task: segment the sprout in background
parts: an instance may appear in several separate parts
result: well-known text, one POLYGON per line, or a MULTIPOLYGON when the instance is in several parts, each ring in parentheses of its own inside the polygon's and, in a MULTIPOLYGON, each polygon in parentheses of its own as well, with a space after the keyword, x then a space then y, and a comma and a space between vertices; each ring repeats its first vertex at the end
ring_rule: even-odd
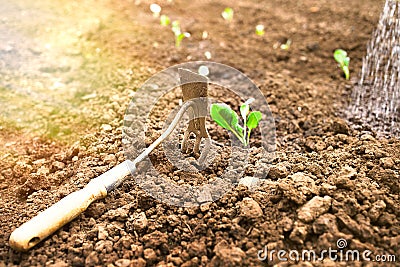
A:
POLYGON ((336 49, 334 53, 334 59, 339 63, 339 67, 341 68, 345 75, 346 80, 349 80, 350 76, 349 69, 349 65, 350 59, 347 55, 347 52, 344 50, 340 49, 336 49))
POLYGON ((260 24, 256 26, 255 29, 255 33, 260 36, 263 36, 265 33, 264 29, 264 25, 260 24))
POLYGON ((161 7, 157 4, 154 3, 150 5, 150 9, 153 14, 154 17, 159 17, 161 11, 161 7))
POLYGON ((204 54, 206 58, 206 59, 210 60, 212 57, 211 52, 207 51, 204 53, 204 54))
POLYGON ((283 50, 289 50, 290 47, 292 43, 291 39, 287 39, 286 43, 285 44, 281 44, 280 48, 283 50))
POLYGON ((179 21, 176 20, 172 22, 172 30, 175 36, 175 45, 177 48, 180 47, 182 41, 185 37, 188 38, 191 36, 190 33, 186 32, 183 32, 182 34, 179 21))
POLYGON ((170 23, 171 22, 169 17, 166 15, 161 15, 160 20, 160 24, 163 26, 168 26, 170 23))
POLYGON ((221 15, 225 20, 230 22, 231 20, 232 22, 233 18, 234 12, 232 8, 228 7, 226 8, 225 8, 223 12, 222 11, 221 15))

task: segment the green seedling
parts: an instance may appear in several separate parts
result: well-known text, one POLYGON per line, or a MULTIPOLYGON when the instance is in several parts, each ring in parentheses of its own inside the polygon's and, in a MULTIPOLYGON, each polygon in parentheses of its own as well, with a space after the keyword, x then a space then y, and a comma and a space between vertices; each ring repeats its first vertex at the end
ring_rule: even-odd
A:
POLYGON ((346 80, 349 80, 350 76, 349 67, 350 59, 348 56, 346 51, 341 49, 336 49, 333 56, 334 56, 334 58, 337 62, 344 73, 345 75, 346 80))
POLYGON ((211 105, 210 114, 212 119, 219 125, 225 129, 230 131, 242 142, 244 146, 247 146, 249 143, 251 131, 258 126, 260 119, 261 121, 262 115, 260 111, 254 111, 250 112, 250 104, 255 100, 252 98, 243 103, 240 107, 240 112, 243 122, 243 126, 239 125, 239 118, 235 111, 234 111, 227 105, 223 103, 216 103, 211 105))
POLYGON ((221 14, 221 15, 225 20, 230 22, 231 20, 232 22, 233 18, 234 12, 232 8, 228 7, 226 7, 222 13, 221 14))
POLYGON ((255 33, 260 36, 263 36, 265 33, 264 29, 264 25, 260 24, 256 26, 255 29, 255 33))
POLYGON ((160 24, 163 26, 167 26, 171 23, 170 18, 166 15, 161 15, 160 18, 160 24))
POLYGON ((177 48, 180 47, 182 41, 185 37, 188 38, 191 36, 190 33, 186 32, 181 33, 183 32, 181 30, 179 21, 176 20, 172 22, 172 30, 175 36, 175 45, 177 48))
POLYGON ((291 39, 287 39, 286 43, 285 44, 281 44, 280 48, 283 50, 289 50, 290 47, 292 43, 292 40, 291 39))

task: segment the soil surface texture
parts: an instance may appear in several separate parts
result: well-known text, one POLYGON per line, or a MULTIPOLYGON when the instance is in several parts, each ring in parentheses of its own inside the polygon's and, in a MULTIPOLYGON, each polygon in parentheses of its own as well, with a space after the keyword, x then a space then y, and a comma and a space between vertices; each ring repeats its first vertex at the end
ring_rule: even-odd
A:
MULTIPOLYGON (((343 118, 352 90, 357 82, 367 44, 378 21, 384 2, 368 0, 228 1, 186 1, 182 0, 156 1, 163 8, 161 13, 181 22, 182 30, 191 33, 177 49, 170 27, 161 26, 148 7, 154 2, 147 0, 53 1, 34 4, 21 0, 0 10, 10 16, 0 19, 0 33, 18 32, 24 36, 36 36, 33 48, 20 36, 13 41, 0 39, 1 106, 0 133, 0 266, 216 266, 400 266, 400 141, 396 139, 381 139, 364 126, 350 124, 343 118), (189 61, 204 60, 211 55, 211 60, 231 66, 243 72, 260 88, 270 107, 276 126, 276 156, 268 167, 258 140, 260 133, 255 131, 251 140, 250 159, 245 163, 232 169, 233 173, 242 171, 247 178, 264 169, 267 174, 255 191, 240 183, 216 201, 189 208, 172 206, 159 201, 139 187, 132 177, 103 199, 93 203, 86 211, 28 252, 18 252, 9 247, 8 240, 13 230, 65 196, 84 187, 88 182, 126 159, 123 147, 123 118, 134 92, 153 74, 172 65, 189 61), (324 259, 313 261, 280 260, 276 251, 294 251, 312 250, 318 253, 331 249, 340 251, 370 251, 369 260, 336 261, 325 255, 324 259), (346 50, 351 58, 351 79, 347 82, 333 58, 333 51, 338 48, 346 50), (220 13, 228 6, 234 10, 233 20, 227 23, 220 13), (261 36, 254 34, 257 23, 265 25, 265 34, 261 36), (259 259, 260 251, 273 251, 266 259, 259 259), (28 54, 37 60, 21 63, 28 54), (378 263, 379 255, 393 262, 378 263), (280 47, 289 41, 288 50, 280 47)), ((213 161, 205 170, 184 173, 171 163, 162 145, 149 156, 160 176, 179 184, 204 184, 223 174, 230 157, 237 156, 231 149, 228 133, 208 119, 207 126, 212 140, 213 161)), ((165 95, 151 113, 146 134, 146 146, 161 134, 168 113, 179 105, 180 90, 165 95)), ((236 108, 242 100, 218 87, 211 87, 209 95, 236 108)))

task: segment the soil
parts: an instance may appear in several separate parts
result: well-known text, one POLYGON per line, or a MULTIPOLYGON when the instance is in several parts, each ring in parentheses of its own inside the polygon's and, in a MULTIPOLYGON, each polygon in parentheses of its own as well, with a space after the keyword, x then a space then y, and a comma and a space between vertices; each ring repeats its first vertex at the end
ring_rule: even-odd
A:
MULTIPOLYGON (((4 124, 0 128, 0 266, 270 266, 377 266, 378 262, 358 261, 343 262, 329 260, 309 262, 279 261, 276 253, 272 259, 261 261, 256 257, 259 250, 313 250, 336 249, 339 238, 347 241, 346 249, 372 251, 372 255, 396 255, 397 261, 384 266, 399 266, 400 258, 400 157, 400 141, 396 139, 379 139, 368 128, 349 124, 341 115, 346 108, 366 51, 366 45, 378 20, 384 2, 371 0, 337 1, 300 0, 296 1, 271 0, 260 3, 256 1, 162 1, 163 13, 180 20, 183 29, 191 33, 192 38, 184 39, 180 48, 175 48, 173 34, 161 26, 149 11, 150 1, 84 1, 74 8, 91 11, 106 10, 108 15, 102 18, 100 25, 81 34, 80 41, 95 43, 109 59, 106 69, 101 61, 94 61, 93 76, 99 70, 110 71, 114 65, 122 75, 108 74, 112 77, 99 86, 93 101, 80 103, 78 107, 94 113, 83 121, 58 115, 53 123, 64 126, 69 123, 78 125, 74 135, 64 132, 69 142, 4 124), (240 184, 217 201, 192 208, 175 207, 157 201, 130 180, 112 192, 104 199, 93 203, 84 213, 28 252, 16 252, 8 246, 8 239, 14 229, 68 194, 85 186, 88 182, 125 159, 122 144, 123 117, 132 92, 157 71, 178 63, 194 60, 205 60, 205 51, 211 52, 212 60, 232 66, 242 71, 257 84, 267 99, 276 122, 276 157, 265 179, 257 190, 253 191, 240 184), (351 58, 351 80, 347 82, 331 57, 336 47, 347 50, 351 58), (219 14, 227 5, 235 10, 233 22, 227 24, 219 14), (265 24, 265 36, 254 35, 256 24, 265 24), (289 39, 293 42, 287 51, 278 47, 289 39), (208 32, 208 38, 202 38, 204 30, 208 32), (101 112, 107 115, 99 119, 101 112)), ((161 147, 151 155, 152 162, 161 173, 175 182, 204 182, 220 174, 230 151, 224 147, 227 133, 212 123, 208 123, 210 133, 216 144, 216 159, 211 167, 188 178, 169 165, 161 147)), ((164 97, 165 108, 156 109, 147 143, 156 138, 166 115, 178 101, 179 94, 171 94, 164 97)), ((252 158, 242 167, 248 177, 264 163, 258 152, 257 133, 253 138, 252 158)), ((234 106, 239 100, 216 89, 214 95, 234 106)), ((61 0, 59 5, 50 7, 66 17, 72 13, 61 0)))

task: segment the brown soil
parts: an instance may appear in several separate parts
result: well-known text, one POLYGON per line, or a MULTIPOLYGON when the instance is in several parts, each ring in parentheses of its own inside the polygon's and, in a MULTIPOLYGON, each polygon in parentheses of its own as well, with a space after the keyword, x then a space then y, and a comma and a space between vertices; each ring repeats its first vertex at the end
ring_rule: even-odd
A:
MULTIPOLYGON (((163 13, 181 21, 182 28, 192 34, 192 38, 183 40, 182 47, 176 50, 172 33, 159 25, 149 12, 150 1, 118 1, 103 2, 112 14, 97 30, 83 37, 98 42, 109 53, 121 59, 121 66, 135 65, 136 81, 123 86, 134 88, 157 71, 176 63, 193 60, 205 60, 204 51, 211 51, 213 61, 224 63, 242 71, 256 83, 265 95, 276 121, 277 156, 262 186, 255 193, 240 185, 217 201, 197 208, 176 208, 156 201, 131 181, 126 182, 104 199, 94 203, 82 214, 29 252, 23 253, 12 250, 8 244, 9 235, 17 227, 68 194, 85 186, 89 181, 125 159, 121 144, 123 112, 129 103, 126 91, 115 83, 115 96, 105 109, 112 110, 109 126, 85 135, 78 143, 68 146, 44 138, 28 136, 14 129, 0 127, 1 160, 0 167, 0 266, 258 266, 376 266, 370 262, 299 262, 259 261, 256 253, 266 247, 277 250, 336 249, 337 239, 347 239, 349 249, 371 250, 373 255, 397 255, 397 267, 400 263, 400 185, 399 169, 400 141, 396 139, 378 139, 367 129, 349 125, 340 117, 356 79, 372 30, 376 26, 383 2, 370 0, 338 1, 301 0, 297 1, 271 0, 261 4, 257 1, 182 1, 162 2, 163 13), (335 48, 347 49, 351 58, 352 81, 346 82, 331 56, 335 48), (228 5, 236 11, 231 25, 222 20, 220 13, 228 5), (254 35, 254 26, 261 23, 265 25, 266 33, 263 37, 254 35), (293 40, 289 50, 274 49, 274 44, 284 43, 288 39, 293 40), (207 30, 209 38, 202 40, 202 32, 207 30)), ((152 154, 153 163, 166 175, 181 180, 180 173, 167 163, 163 151, 159 150, 152 154)), ((192 177, 202 182, 216 175, 223 169, 226 149, 218 147, 219 158, 214 166, 192 177)), ((244 167, 246 175, 252 175, 261 162, 256 149, 252 158, 244 167)), ((210 123, 210 133, 216 141, 223 143, 227 134, 210 123)), ((177 103, 177 94, 164 99, 164 103, 177 103)), ((155 133, 147 136, 153 140, 161 128, 154 120, 155 133)), ((230 104, 237 105, 238 100, 225 98, 230 104)), ((162 124, 162 116, 156 116, 162 124)))

